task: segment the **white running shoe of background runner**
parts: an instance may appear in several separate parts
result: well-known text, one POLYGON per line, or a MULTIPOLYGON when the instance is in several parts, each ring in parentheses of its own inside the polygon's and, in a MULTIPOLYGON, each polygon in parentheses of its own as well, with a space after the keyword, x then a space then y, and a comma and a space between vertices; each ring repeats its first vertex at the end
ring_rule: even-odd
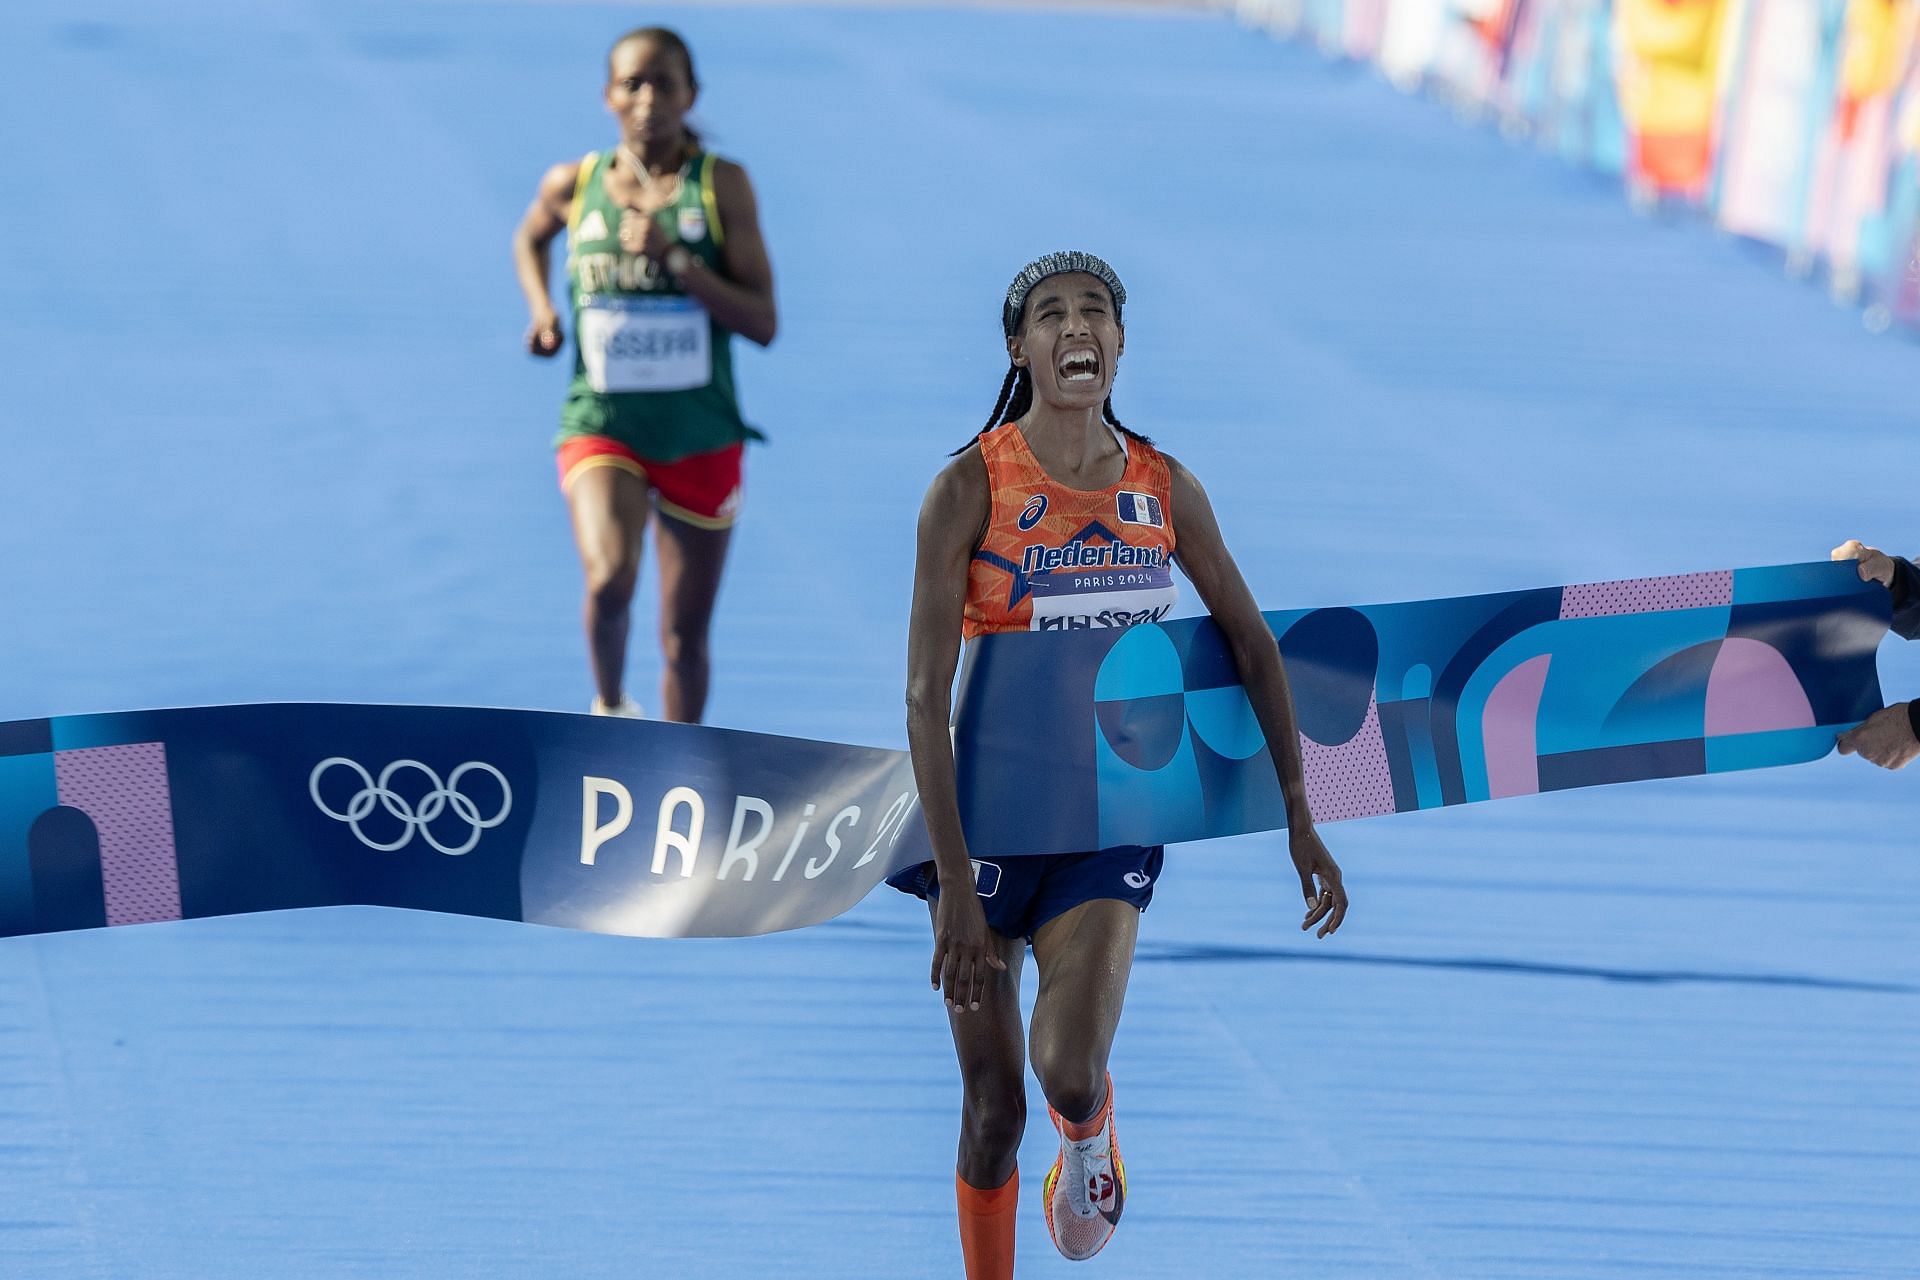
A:
POLYGON ((609 705, 596 695, 590 707, 590 714, 598 716, 609 716, 623 718, 645 718, 642 708, 629 696, 623 695, 619 703, 615 705, 609 705))

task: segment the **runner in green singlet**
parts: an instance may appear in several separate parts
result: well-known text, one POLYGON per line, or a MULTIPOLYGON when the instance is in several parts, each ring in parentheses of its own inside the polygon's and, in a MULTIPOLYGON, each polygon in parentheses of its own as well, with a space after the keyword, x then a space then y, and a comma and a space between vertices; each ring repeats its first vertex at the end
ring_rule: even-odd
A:
POLYGON ((585 618, 598 714, 640 714, 623 683, 630 612, 645 531, 652 522, 660 576, 661 712, 668 720, 699 721, 709 688, 708 634, 733 523, 740 507, 743 444, 760 436, 740 416, 729 339, 736 333, 765 346, 778 327, 771 266, 759 226, 754 193, 744 168, 708 153, 685 120, 699 93, 691 53, 677 33, 646 27, 623 36, 610 51, 605 100, 621 131, 617 146, 548 169, 514 239, 515 266, 532 315, 526 348, 537 356, 556 356, 565 340, 548 288, 551 244, 564 229, 576 358, 555 444, 586 582, 585 618))

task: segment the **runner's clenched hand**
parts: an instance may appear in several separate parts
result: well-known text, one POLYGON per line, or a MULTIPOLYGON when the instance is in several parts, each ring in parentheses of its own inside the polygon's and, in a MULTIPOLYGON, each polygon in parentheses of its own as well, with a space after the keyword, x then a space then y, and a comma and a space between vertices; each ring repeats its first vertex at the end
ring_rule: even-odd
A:
POLYGON ((525 336, 526 348, 531 354, 542 357, 551 357, 560 351, 564 342, 564 331, 556 312, 549 310, 535 316, 525 336))
POLYGON ((670 235, 657 217, 634 210, 627 210, 622 215, 618 230, 618 241, 625 252, 646 257, 657 263, 663 262, 667 251, 679 241, 670 235))

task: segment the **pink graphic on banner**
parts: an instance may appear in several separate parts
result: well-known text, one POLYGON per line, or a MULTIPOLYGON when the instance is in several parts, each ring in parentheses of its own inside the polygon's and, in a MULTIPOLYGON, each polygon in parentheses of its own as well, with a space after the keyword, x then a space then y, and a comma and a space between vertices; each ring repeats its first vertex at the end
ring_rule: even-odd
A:
POLYGON ((1727 605, 1732 603, 1733 581, 1732 570, 1568 586, 1563 588, 1560 618, 1564 620, 1727 605))
POLYGON ((1366 715, 1354 737, 1340 745, 1328 746, 1301 735, 1304 770, 1309 807, 1316 823, 1393 813, 1395 808, 1390 769, 1379 720, 1377 701, 1370 697, 1366 715))
POLYGON ((1705 700, 1705 734, 1711 737, 1742 733, 1815 727, 1816 721, 1807 695, 1788 661, 1776 650, 1762 641, 1734 636, 1723 641, 1708 678, 1705 700))
POLYGON ((55 752, 59 804, 86 812, 98 833, 107 924, 116 925, 182 919, 182 910, 164 744, 155 742, 55 752))
POLYGON ((1537 746, 1537 723, 1539 707, 1552 654, 1529 659, 1503 676, 1487 697, 1482 716, 1482 736, 1490 799, 1539 793, 1537 746))

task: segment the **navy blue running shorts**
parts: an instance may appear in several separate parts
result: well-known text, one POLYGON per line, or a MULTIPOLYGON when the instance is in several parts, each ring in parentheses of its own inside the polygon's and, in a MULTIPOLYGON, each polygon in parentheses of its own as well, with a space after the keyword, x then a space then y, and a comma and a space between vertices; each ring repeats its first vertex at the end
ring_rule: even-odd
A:
MULTIPOLYGON (((1005 937, 1030 939, 1048 921, 1085 902, 1113 898, 1146 910, 1163 863, 1164 847, 1120 846, 1095 852, 1013 857, 995 861, 973 860, 976 887, 990 927, 1005 937)), ((898 889, 932 901, 940 894, 936 866, 931 860, 896 874, 887 882, 898 889)))

